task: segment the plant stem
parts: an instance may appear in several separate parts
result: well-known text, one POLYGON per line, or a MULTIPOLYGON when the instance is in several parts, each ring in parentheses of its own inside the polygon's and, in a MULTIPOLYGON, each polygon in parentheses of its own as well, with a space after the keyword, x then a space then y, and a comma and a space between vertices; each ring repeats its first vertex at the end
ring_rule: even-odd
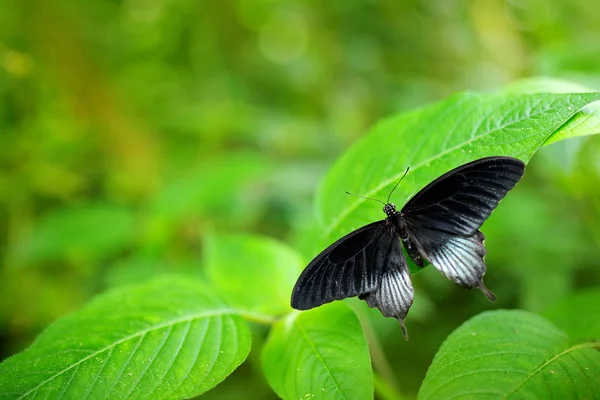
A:
POLYGON ((394 388, 390 386, 388 382, 382 378, 379 374, 375 373, 373 374, 374 384, 374 389, 377 397, 383 400, 402 400, 404 399, 394 388))

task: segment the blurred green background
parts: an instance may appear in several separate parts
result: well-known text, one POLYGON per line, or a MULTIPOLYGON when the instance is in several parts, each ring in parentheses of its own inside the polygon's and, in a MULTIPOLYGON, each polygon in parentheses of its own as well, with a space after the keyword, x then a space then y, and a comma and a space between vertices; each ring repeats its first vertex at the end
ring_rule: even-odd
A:
MULTIPOLYGON (((293 2, 289 1, 95 0, 82 1, 0 0, 0 252, 0 360, 25 348, 45 326, 110 287, 139 281, 167 272, 201 274, 204 238, 211 233, 245 232, 266 235, 288 243, 309 260, 314 254, 309 233, 315 228, 312 199, 321 178, 338 156, 381 117, 426 104, 463 90, 491 91, 520 78, 538 75, 560 77, 600 89, 600 4, 595 0, 471 0, 293 2)), ((417 297, 407 321, 412 341, 404 343, 397 325, 355 301, 359 311, 371 319, 400 390, 409 397, 416 393, 432 357, 445 337, 471 315, 493 307, 517 307, 537 311, 579 289, 600 284, 600 139, 593 137, 561 142, 543 149, 530 164, 525 178, 484 226, 488 249, 486 283, 500 299, 492 306, 479 294, 450 286, 432 267, 414 276, 417 297)), ((250 390, 259 398, 275 398, 261 376, 256 351, 242 368, 206 396, 237 397, 250 390)), ((255 347, 259 347, 266 331, 256 328, 255 347)))

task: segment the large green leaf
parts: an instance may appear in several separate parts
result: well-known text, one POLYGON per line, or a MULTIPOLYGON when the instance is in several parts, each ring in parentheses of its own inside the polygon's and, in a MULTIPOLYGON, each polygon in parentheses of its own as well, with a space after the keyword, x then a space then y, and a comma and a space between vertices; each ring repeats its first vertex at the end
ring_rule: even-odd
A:
POLYGON ((220 291, 230 305, 242 310, 272 315, 276 315, 291 311, 290 298, 293 286, 303 266, 302 262, 297 254, 290 248, 281 243, 269 238, 248 235, 214 235, 207 237, 205 248, 205 269, 209 278, 220 291))
POLYGON ((465 323, 447 338, 433 360, 419 393, 419 399, 512 399, 593 399, 600 395, 600 341, 572 343, 567 335, 547 320, 535 314, 516 310, 502 310, 482 313, 465 323))
POLYGON ((54 323, 41 334, 29 349, 6 360, 0 366, 0 399, 48 398, 167 399, 189 398, 204 392, 220 382, 245 360, 250 348, 250 333, 245 321, 215 297, 205 285, 197 281, 173 277, 154 281, 141 285, 115 290, 99 297, 77 312, 54 323))
POLYGON ((263 350, 262 359, 263 369, 268 381, 277 394, 284 399, 367 399, 373 397, 373 379, 367 344, 357 317, 344 303, 336 302, 306 312, 290 314, 287 318, 278 322, 274 327, 263 350))
MULTIPOLYGON (((359 198, 344 195, 345 190, 361 195, 385 200, 393 186, 409 166, 411 170, 391 198, 401 205, 408 197, 445 172, 459 165, 485 156, 498 155, 514 156, 526 161, 553 135, 562 135, 561 128, 587 105, 599 99, 600 93, 581 94, 463 94, 455 95, 444 101, 416 111, 390 118, 380 123, 367 135, 342 156, 330 171, 321 185, 317 198, 317 205, 325 232, 325 242, 334 239, 354 228, 384 217, 379 205, 359 198)), ((578 135, 595 133, 579 130, 578 135)))

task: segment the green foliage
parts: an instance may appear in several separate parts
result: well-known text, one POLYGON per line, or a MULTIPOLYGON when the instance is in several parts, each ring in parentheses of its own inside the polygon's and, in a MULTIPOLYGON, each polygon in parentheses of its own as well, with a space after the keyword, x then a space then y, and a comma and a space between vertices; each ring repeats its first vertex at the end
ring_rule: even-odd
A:
POLYGON ((357 317, 344 303, 335 303, 302 313, 294 312, 275 324, 263 349, 262 364, 267 379, 277 394, 284 399, 310 398, 321 399, 364 399, 373 397, 373 381, 367 344, 357 317))
POLYGON ((209 280, 220 292, 227 299, 228 303, 238 309, 272 316, 276 316, 292 310, 290 306, 290 294, 297 278, 303 266, 297 254, 290 248, 274 240, 247 235, 214 235, 208 237, 205 249, 205 271, 209 280))
POLYGON ((244 321, 222 302, 202 282, 173 278, 164 278, 148 283, 116 290, 100 296, 79 311, 58 321, 45 330, 27 350, 12 357, 0 364, 0 398, 124 398, 188 398, 205 392, 220 382, 244 361, 250 349, 250 332, 244 321))
POLYGON ((173 172, 173 176, 155 197, 148 206, 148 214, 153 218, 174 222, 192 215, 201 215, 211 213, 226 218, 249 218, 251 214, 243 208, 254 205, 247 202, 251 201, 251 196, 239 196, 239 190, 256 185, 257 178, 270 172, 272 167, 267 159, 251 153, 232 153, 224 157, 206 160, 200 165, 190 171, 182 171, 178 169, 173 172))
POLYGON ((508 399, 513 398, 547 398, 576 399, 595 398, 600 392, 600 341, 583 342, 573 341, 562 331, 542 317, 528 312, 514 310, 482 313, 464 324, 447 338, 440 348, 433 361, 419 393, 419 399, 466 398, 508 399))
POLYGON ((12 255, 18 263, 28 263, 60 258, 66 254, 76 257, 91 259, 110 256, 126 248, 134 242, 135 219, 131 212, 125 208, 108 205, 89 205, 82 207, 63 209, 48 215, 38 223, 31 235, 23 239, 12 255), (103 228, 110 225, 110 229, 103 228))
MULTIPOLYGON (((381 327, 382 316, 370 321, 371 312, 357 315, 341 301, 304 312, 291 311, 289 300, 292 288, 305 262, 295 250, 274 239, 257 235, 222 233, 212 228, 212 223, 235 224, 242 205, 241 198, 254 198, 268 176, 280 176, 271 163, 241 152, 224 160, 203 162, 203 174, 195 171, 172 181, 140 210, 106 205, 69 208, 43 219, 12 255, 22 263, 60 260, 65 253, 78 255, 70 260, 116 259, 102 278, 116 288, 98 296, 78 311, 51 324, 28 349, 0 363, 0 398, 188 398, 207 392, 235 371, 248 358, 252 328, 258 340, 247 363, 259 363, 272 391, 284 399, 313 398, 366 399, 375 392, 384 399, 405 398, 371 324, 381 327), (202 257, 180 256, 177 251, 161 258, 167 235, 186 241, 202 236, 202 257), (212 220, 202 231, 181 229, 179 222, 212 220), (145 231, 136 244, 136 220, 145 231), (135 253, 118 259, 119 252, 134 247, 135 253)), ((551 394, 562 398, 591 397, 600 392, 599 381, 592 378, 600 374, 598 289, 569 296, 576 285, 571 275, 582 263, 571 256, 574 250, 588 258, 597 252, 597 243, 582 240, 584 233, 538 190, 529 188, 514 191, 485 226, 493 271, 520 282, 522 293, 515 295, 523 308, 542 312, 547 319, 527 311, 500 311, 477 314, 446 338, 432 362, 419 391, 419 399, 484 396, 491 398, 547 397, 551 394), (548 243, 561 234, 570 237, 547 252, 548 243), (546 309, 546 298, 554 297, 558 302, 546 309), (561 265, 547 268, 555 260, 561 265)), ((457 165, 488 155, 512 155, 527 161, 546 143, 599 133, 598 93, 562 93, 568 82, 529 81, 495 94, 460 94, 433 105, 385 119, 341 157, 324 177, 316 202, 322 222, 298 233, 312 255, 336 236, 383 216, 379 207, 360 199, 343 196, 344 190, 383 199, 408 165, 412 169, 393 196, 399 205, 434 178, 457 165), (535 93, 547 85, 551 93, 535 93)), ((411 344, 453 327, 432 308, 437 296, 449 296, 444 289, 419 291, 431 283, 426 272, 414 276, 418 298, 428 298, 418 322, 434 321, 433 331, 412 335, 411 344)), ((499 282, 500 292, 509 297, 517 289, 499 282)), ((400 336, 396 325, 388 332, 396 344, 400 336)), ((411 363, 401 356, 393 361, 411 363)), ((458 319, 468 319, 480 310, 458 319)))
MULTIPOLYGON (((404 400, 416 398, 437 350, 463 322, 494 316, 483 311, 516 308, 541 315, 549 321, 536 323, 576 347, 599 339, 600 162, 600 129, 599 74, 600 3, 596 0, 502 1, 388 1, 288 2, 241 0, 227 2, 193 1, 0 1, 0 361, 0 399, 13 399, 39 385, 27 398, 81 398, 79 388, 95 398, 146 398, 151 390, 159 398, 192 397, 203 390, 202 399, 276 398, 357 397, 404 400), (482 227, 488 248, 486 283, 498 295, 496 304, 475 293, 459 289, 431 267, 411 276, 417 296, 407 320, 412 340, 403 342, 398 324, 356 298, 298 314, 289 309, 289 292, 302 266, 340 234, 383 217, 378 204, 346 196, 344 191, 383 198, 408 165, 412 170, 391 198, 398 206, 437 175, 458 164, 488 154, 515 155, 527 161, 526 175, 482 227), (226 308, 228 314, 194 321, 207 335, 188 335, 177 358, 172 350, 182 326, 149 334, 133 355, 130 341, 116 345, 100 374, 104 353, 66 369, 103 347, 181 314, 226 308), (317 334, 314 352, 303 347, 309 363, 293 358, 298 322, 317 334), (347 304, 357 314, 369 346, 372 367, 365 359, 364 336, 347 304), (340 324, 354 333, 318 330, 342 318, 340 324), (316 353, 325 360, 311 376, 309 362, 316 353), (292 388, 285 378, 294 363, 299 378, 292 388), (190 364, 201 342, 198 364, 187 372, 177 366, 190 364), (131 356, 120 380, 111 369, 131 356), (239 333, 219 331, 218 320, 228 321, 239 333), (292 320, 286 344, 275 340, 292 320), (340 391, 331 388, 327 368, 335 375, 340 391), (225 343, 238 337, 238 353, 225 343), (175 361, 169 372, 164 368, 169 357, 175 361), (264 367, 268 358, 281 370, 264 367), (309 322, 321 314, 320 327, 309 322)), ((559 394, 574 387, 558 368, 548 379, 559 394)), ((517 370, 532 358, 508 358, 503 368, 517 370)), ((536 315, 505 318, 527 328, 536 315)), ((429 389, 440 385, 430 371, 426 379, 429 389)), ((520 339, 510 331, 507 340, 520 339)))
POLYGON ((576 294, 566 299, 552 305, 544 310, 542 315, 547 318, 567 333, 570 339, 575 342, 580 341, 587 341, 598 340, 600 336, 600 288, 592 288, 594 289, 581 290, 576 294))

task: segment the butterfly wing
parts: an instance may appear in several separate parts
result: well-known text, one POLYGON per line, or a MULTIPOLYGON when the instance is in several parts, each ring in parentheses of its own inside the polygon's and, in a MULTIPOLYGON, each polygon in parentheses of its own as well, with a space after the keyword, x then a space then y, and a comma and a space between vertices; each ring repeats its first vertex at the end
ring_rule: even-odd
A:
POLYGON ((484 285, 483 280, 486 268, 483 258, 487 252, 483 244, 484 236, 479 230, 468 236, 452 235, 444 232, 432 230, 417 230, 412 236, 426 259, 446 277, 462 287, 470 289, 476 287, 481 289, 490 300, 495 300, 495 295, 484 285))
POLYGON ((414 229, 427 229, 441 231, 458 235, 471 235, 479 228, 497 206, 499 202, 515 185, 523 175, 525 164, 520 160, 510 157, 487 157, 465 164, 452 170, 438 178, 428 185, 407 202, 401 211, 407 224, 414 229))
POLYGON ((484 285, 482 279, 486 269, 483 257, 486 251, 483 243, 484 235, 478 230, 508 191, 512 189, 522 176, 524 171, 524 163, 517 159, 509 157, 488 157, 461 166, 443 175, 427 186, 409 201, 402 210, 402 216, 408 232, 408 242, 414 245, 422 255, 447 277, 456 283, 467 288, 479 287, 489 299, 494 299, 494 295, 484 285))
POLYGON ((310 262, 300 276, 292 292, 291 305, 294 309, 303 310, 310 309, 332 301, 360 295, 376 290, 380 286, 381 277, 392 242, 397 241, 397 237, 393 226, 386 219, 365 226, 348 234, 331 245, 310 262))
POLYGON ((404 320, 413 302, 414 296, 414 290, 412 284, 408 267, 399 240, 393 240, 387 255, 384 268, 379 287, 374 291, 359 296, 359 298, 365 300, 370 307, 379 309, 384 316, 395 318, 399 321, 403 332, 404 338, 408 341, 408 334, 405 325, 404 320))

